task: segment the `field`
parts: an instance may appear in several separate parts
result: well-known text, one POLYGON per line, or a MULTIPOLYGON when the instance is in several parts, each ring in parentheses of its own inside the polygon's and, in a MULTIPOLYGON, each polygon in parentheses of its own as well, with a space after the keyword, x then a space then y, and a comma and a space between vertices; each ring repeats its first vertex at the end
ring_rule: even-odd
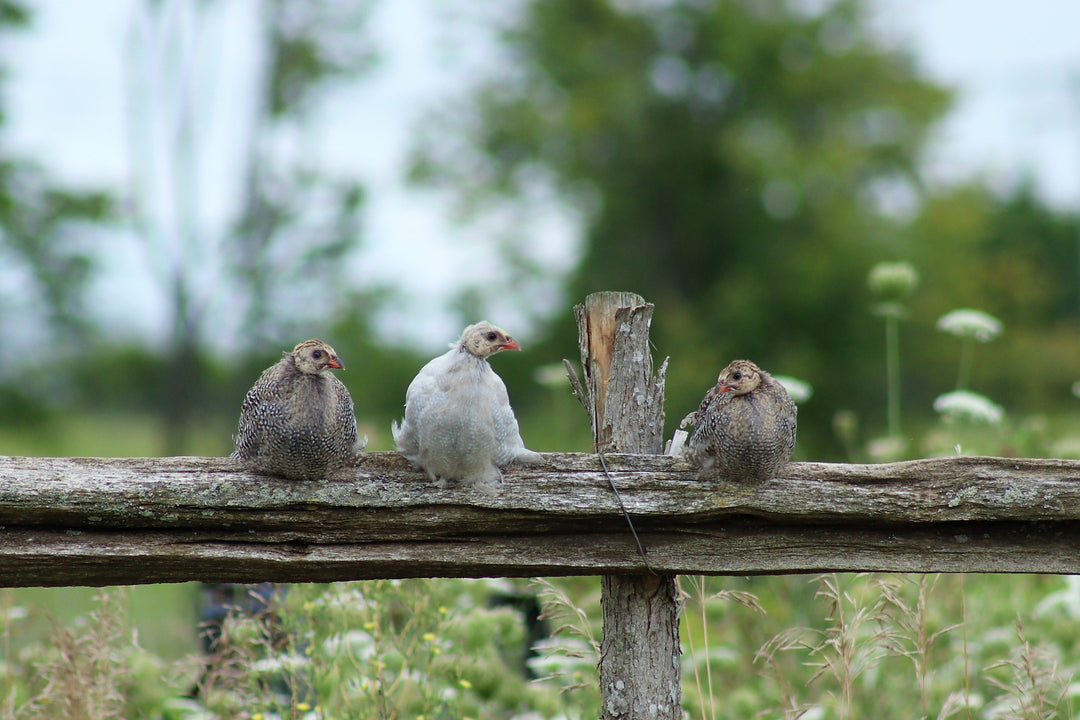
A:
MULTIPOLYGON (((588 718, 597 715, 596 644, 601 637, 597 578, 534 580, 420 580, 293 586, 267 610, 228 619, 215 652, 204 657, 199 642, 201 593, 197 583, 130 587, 2 590, 4 662, 0 688, 5 717, 316 718, 588 718), (538 621, 531 603, 539 596, 545 617, 538 621)), ((815 718, 1073 717, 1074 678, 1080 663, 1080 584, 1072 578, 1024 575, 830 575, 772 577, 680 578, 687 602, 682 616, 684 705, 692 718, 794 717, 815 718)), ((152 422, 134 417, 58 418, 45 433, 0 433, 0 454, 152 455, 159 432, 152 422)), ((194 441, 200 452, 220 455, 231 428, 209 424, 194 441)))

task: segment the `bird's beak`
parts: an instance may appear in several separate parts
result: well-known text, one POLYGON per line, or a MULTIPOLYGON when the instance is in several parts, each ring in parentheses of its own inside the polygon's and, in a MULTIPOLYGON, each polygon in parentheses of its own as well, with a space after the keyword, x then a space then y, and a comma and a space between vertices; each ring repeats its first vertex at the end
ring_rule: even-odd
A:
POLYGON ((344 369, 344 366, 336 355, 333 355, 328 363, 326 367, 333 369, 344 369))
POLYGON ((506 343, 500 348, 503 350, 521 350, 521 347, 515 339, 509 338, 507 343, 506 343))
POLYGON ((717 388, 717 392, 722 393, 729 392, 733 390, 734 389, 730 386, 726 385, 720 385, 718 389, 717 388))

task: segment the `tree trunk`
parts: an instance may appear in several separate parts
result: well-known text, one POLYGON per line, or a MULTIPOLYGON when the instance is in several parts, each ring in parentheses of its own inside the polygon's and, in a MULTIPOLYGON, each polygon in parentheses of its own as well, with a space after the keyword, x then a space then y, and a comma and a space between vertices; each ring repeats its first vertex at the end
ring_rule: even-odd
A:
MULTIPOLYGON (((589 295, 583 305, 575 306, 586 389, 571 372, 571 381, 590 414, 597 452, 657 454, 663 451, 663 401, 666 360, 654 378, 648 333, 654 307, 633 293, 606 292, 589 295)), ((599 667, 603 719, 608 720, 676 720, 681 717, 679 607, 674 575, 644 574, 647 569, 643 561, 641 574, 602 576, 603 639, 599 667)), ((628 527, 626 536, 628 545, 634 541, 628 527)))

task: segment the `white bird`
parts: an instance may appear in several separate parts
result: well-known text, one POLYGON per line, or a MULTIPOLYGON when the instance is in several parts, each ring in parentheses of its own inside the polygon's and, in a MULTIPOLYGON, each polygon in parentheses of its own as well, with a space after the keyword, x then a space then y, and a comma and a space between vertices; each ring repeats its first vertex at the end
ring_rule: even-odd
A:
POLYGON ((483 320, 467 327, 448 352, 428 362, 412 381, 407 390, 404 423, 391 426, 399 450, 414 466, 422 469, 435 481, 457 480, 489 491, 502 481, 501 468, 515 461, 533 465, 543 461, 541 454, 525 449, 503 380, 490 368, 487 358, 503 350, 520 350, 520 345, 504 331, 483 320))

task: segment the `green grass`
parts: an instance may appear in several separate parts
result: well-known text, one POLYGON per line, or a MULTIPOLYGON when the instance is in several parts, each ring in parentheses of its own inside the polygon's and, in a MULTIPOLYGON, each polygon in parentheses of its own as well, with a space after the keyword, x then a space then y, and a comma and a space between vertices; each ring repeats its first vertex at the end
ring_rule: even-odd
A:
MULTIPOLYGON (((63 414, 51 418, 43 425, 27 428, 8 426, 0 428, 0 455, 74 457, 142 457, 159 455, 163 441, 160 421, 155 418, 126 415, 87 415, 63 414)), ((179 658, 196 651, 198 632, 197 583, 133 586, 127 595, 131 621, 144 648, 166 659, 179 658)), ((68 624, 91 610, 100 588, 74 587, 70 588, 22 588, 9 591, 9 603, 26 608, 37 621, 19 630, 13 640, 18 646, 40 641, 49 631, 49 617, 68 624)), ((191 430, 191 454, 225 455, 230 449, 232 427, 223 420, 200 425, 191 430)))
MULTIPOLYGON (((164 435, 160 419, 149 416, 109 414, 101 415, 58 414, 41 424, 30 427, 0 426, 0 455, 74 457, 152 457, 161 455, 164 435)), ((193 425, 190 431, 186 455, 226 456, 232 449, 232 435, 235 431, 235 420, 212 419, 193 425)))
MULTIPOLYGON (((127 589, 127 604, 128 620, 138 632, 140 646, 166 660, 177 660, 198 650, 199 616, 198 583, 182 583, 133 586, 127 589)), ((6 590, 8 603, 23 607, 39 620, 13 638, 18 646, 41 641, 47 636, 52 619, 64 624, 70 624, 93 608, 97 597, 108 588, 66 587, 62 588, 19 588, 6 590)))

